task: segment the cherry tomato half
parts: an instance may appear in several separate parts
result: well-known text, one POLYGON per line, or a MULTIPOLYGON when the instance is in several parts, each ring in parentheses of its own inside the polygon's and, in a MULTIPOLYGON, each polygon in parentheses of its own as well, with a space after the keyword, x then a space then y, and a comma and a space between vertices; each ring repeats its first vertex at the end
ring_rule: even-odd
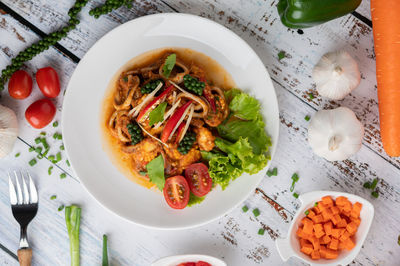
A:
POLYGON ((212 266, 212 265, 206 262, 202 261, 198 261, 195 265, 196 266, 212 266))
POLYGON ((186 207, 188 203, 189 199, 190 189, 188 184, 186 180, 183 176, 175 176, 167 179, 166 180, 165 185, 163 191, 164 197, 169 206, 175 209, 182 209, 186 207))
POLYGON ((196 263, 194 262, 183 262, 185 263, 181 263, 176 266, 196 266, 196 263))
POLYGON ((191 190, 193 194, 199 197, 205 196, 211 189, 212 185, 212 180, 209 175, 207 166, 205 164, 201 163, 196 163, 189 166, 185 169, 185 176, 191 190))
POLYGON ((25 113, 25 117, 28 122, 32 125, 32 127, 39 129, 44 127, 50 123, 53 119, 55 115, 56 111, 56 108, 52 101, 48 99, 41 99, 31 104, 27 109, 25 113))
POLYGON ((40 68, 36 74, 36 80, 39 87, 44 96, 51 98, 54 98, 58 96, 60 92, 60 84, 58 75, 56 71, 51 67, 48 67, 44 68, 40 68))
POLYGON ((31 77, 26 71, 22 70, 17 70, 19 71, 14 72, 10 79, 9 83, 8 84, 9 95, 13 98, 18 99, 24 99, 28 97, 31 93, 32 91, 32 79, 31 77))

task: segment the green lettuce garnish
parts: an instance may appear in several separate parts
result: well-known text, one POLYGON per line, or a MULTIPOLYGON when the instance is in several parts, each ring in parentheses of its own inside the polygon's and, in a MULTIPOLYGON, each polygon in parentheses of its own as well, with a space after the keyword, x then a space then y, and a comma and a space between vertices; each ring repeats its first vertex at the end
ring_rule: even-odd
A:
POLYGON ((217 128, 221 138, 215 139, 215 144, 219 151, 201 152, 203 159, 209 162, 209 172, 214 184, 219 184, 224 190, 229 184, 229 182, 244 174, 242 173, 256 174, 265 167, 270 159, 270 157, 267 153, 271 143, 270 137, 265 132, 265 124, 262 118, 259 101, 247 94, 237 89, 232 89, 225 92, 225 96, 229 104, 230 116, 217 128))
POLYGON ((199 197, 195 195, 191 192, 190 193, 189 201, 187 206, 190 207, 197 204, 201 203, 205 198, 205 196, 201 197, 199 197))

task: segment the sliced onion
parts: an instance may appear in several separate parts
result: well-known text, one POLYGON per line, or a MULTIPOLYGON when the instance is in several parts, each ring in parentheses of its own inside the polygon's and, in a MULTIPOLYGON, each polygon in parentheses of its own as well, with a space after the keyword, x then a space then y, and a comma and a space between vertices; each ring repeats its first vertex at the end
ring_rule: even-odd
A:
POLYGON ((168 138, 168 140, 170 140, 179 126, 182 122, 191 108, 192 104, 191 103, 187 109, 186 109, 184 113, 178 121, 178 122, 175 126, 171 133, 170 134, 168 138))
POLYGON ((164 145, 168 148, 170 147, 165 143, 161 141, 161 140, 156 137, 152 135, 141 126, 140 123, 138 123, 139 127, 148 135, 152 138, 164 145))

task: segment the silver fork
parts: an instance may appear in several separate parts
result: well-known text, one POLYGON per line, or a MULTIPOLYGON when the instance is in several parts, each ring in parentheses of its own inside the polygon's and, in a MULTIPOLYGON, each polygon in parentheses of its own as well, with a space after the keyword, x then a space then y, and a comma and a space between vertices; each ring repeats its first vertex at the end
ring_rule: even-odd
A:
POLYGON ((11 175, 12 174, 8 173, 9 181, 9 188, 10 200, 12 211, 14 217, 20 225, 20 240, 18 254, 18 258, 21 266, 30 266, 32 257, 32 251, 28 244, 27 233, 27 228, 29 223, 35 216, 37 212, 38 208, 38 196, 37 191, 31 176, 27 171, 26 174, 29 179, 29 189, 24 177, 24 175, 20 172, 21 179, 22 183, 22 190, 19 180, 18 176, 16 171, 14 171, 15 178, 16 190, 12 180, 11 175))

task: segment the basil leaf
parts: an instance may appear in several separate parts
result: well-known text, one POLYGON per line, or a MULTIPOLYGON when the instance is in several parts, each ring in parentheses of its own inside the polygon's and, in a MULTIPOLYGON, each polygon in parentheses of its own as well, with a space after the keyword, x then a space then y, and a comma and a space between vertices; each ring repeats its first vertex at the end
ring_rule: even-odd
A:
POLYGON ((148 163, 146 167, 147 171, 150 181, 154 184, 162 191, 164 187, 165 183, 164 170, 164 160, 162 156, 163 155, 160 155, 148 163))
POLYGON ((163 67, 163 74, 166 78, 170 78, 169 77, 171 73, 173 68, 174 68, 176 61, 176 54, 171 54, 166 58, 165 63, 163 67))
POLYGON ((149 117, 149 125, 152 126, 156 123, 163 121, 164 117, 164 114, 167 106, 167 102, 162 102, 164 103, 159 104, 155 109, 150 112, 149 117))

